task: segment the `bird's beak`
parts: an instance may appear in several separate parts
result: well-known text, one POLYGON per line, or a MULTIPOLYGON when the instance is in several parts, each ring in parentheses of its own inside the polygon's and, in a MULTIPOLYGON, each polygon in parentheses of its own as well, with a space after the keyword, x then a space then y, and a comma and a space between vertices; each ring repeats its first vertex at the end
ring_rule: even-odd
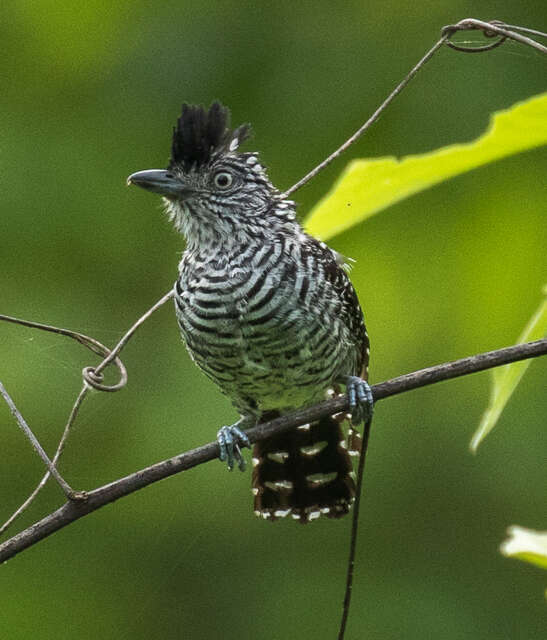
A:
POLYGON ((173 174, 166 170, 145 170, 131 174, 127 179, 127 185, 134 184, 147 190, 171 199, 181 197, 186 191, 183 184, 173 174))

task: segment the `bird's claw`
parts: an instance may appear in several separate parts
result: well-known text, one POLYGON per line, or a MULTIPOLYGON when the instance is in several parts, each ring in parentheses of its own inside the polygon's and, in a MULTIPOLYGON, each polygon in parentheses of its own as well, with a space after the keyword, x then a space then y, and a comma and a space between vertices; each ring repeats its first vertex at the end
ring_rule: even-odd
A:
POLYGON ((357 425, 371 417, 373 412, 374 400, 370 385, 364 380, 357 376, 349 376, 346 380, 346 389, 348 397, 349 407, 352 417, 352 424, 357 425))
POLYGON ((250 448, 250 442, 248 437, 243 430, 238 427, 237 423, 230 426, 224 426, 217 432, 217 439, 220 449, 220 453, 219 457, 221 461, 227 461, 228 470, 232 471, 234 467, 234 461, 237 461, 239 469, 244 472, 246 464, 241 451, 241 447, 246 447, 250 448))

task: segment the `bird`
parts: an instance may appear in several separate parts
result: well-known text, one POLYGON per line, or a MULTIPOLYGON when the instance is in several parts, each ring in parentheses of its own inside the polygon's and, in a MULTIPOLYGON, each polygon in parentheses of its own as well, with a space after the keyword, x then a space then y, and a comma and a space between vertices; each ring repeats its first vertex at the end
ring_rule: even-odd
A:
POLYGON ((361 307, 348 275, 348 259, 305 232, 296 217, 296 205, 273 185, 258 153, 239 151, 252 132, 248 123, 231 130, 229 109, 216 100, 208 107, 185 104, 173 130, 170 160, 166 169, 143 170, 130 175, 126 181, 161 196, 170 220, 187 241, 174 287, 175 315, 191 360, 228 396, 241 419, 218 430, 219 457, 232 470, 236 462, 242 471, 246 463, 241 449, 252 446, 245 429, 338 394, 344 384, 348 396, 349 412, 330 416, 253 444, 252 488, 255 515, 274 522, 289 515, 304 524, 323 516, 336 519, 348 513, 354 501, 356 488, 351 455, 359 455, 360 436, 354 427, 372 414, 373 396, 368 382, 369 342, 361 307), (342 425, 349 421, 347 438, 342 425))

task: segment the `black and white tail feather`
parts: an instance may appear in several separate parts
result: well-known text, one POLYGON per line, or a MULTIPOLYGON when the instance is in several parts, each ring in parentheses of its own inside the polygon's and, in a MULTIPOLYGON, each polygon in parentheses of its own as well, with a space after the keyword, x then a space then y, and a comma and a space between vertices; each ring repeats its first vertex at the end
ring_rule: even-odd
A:
MULTIPOLYGON (((281 518, 290 517, 304 524, 323 516, 330 518, 339 518, 348 513, 355 499, 356 484, 351 457, 361 454, 361 436, 349 423, 347 437, 344 433, 343 424, 349 422, 351 417, 347 414, 335 414, 313 423, 305 424, 288 433, 273 437, 255 444, 253 448, 253 467, 252 486, 255 515, 274 522, 281 518)), ((273 419, 276 415, 266 415, 265 420, 273 419)))

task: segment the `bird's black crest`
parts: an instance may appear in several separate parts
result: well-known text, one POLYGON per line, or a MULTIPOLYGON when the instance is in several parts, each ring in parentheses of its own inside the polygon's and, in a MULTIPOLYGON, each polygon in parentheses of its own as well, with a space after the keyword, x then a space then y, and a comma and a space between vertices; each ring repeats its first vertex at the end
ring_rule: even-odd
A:
POLYGON ((230 130, 230 113, 228 109, 218 102, 213 102, 208 110, 201 106, 183 104, 182 113, 173 132, 172 149, 169 167, 181 166, 186 170, 207 164, 214 156, 230 150, 235 150, 250 134, 250 125, 243 125, 234 130, 230 130))

